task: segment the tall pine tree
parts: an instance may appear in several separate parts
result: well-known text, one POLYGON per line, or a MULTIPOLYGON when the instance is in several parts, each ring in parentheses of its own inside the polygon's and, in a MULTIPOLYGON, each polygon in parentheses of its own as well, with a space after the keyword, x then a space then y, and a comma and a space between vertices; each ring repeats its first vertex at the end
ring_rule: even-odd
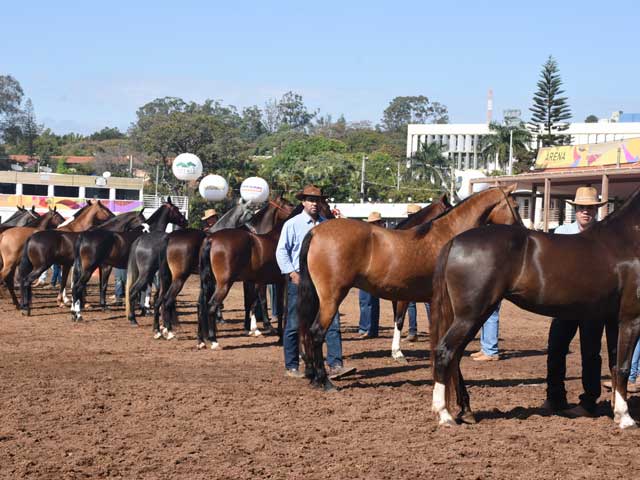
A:
POLYGON ((567 120, 571 118, 571 111, 567 102, 568 98, 561 95, 565 92, 561 88, 562 83, 559 72, 557 62, 550 56, 543 66, 533 99, 533 105, 530 109, 532 116, 529 124, 538 137, 538 146, 550 146, 566 144, 570 142, 570 136, 559 134, 568 128, 567 120))

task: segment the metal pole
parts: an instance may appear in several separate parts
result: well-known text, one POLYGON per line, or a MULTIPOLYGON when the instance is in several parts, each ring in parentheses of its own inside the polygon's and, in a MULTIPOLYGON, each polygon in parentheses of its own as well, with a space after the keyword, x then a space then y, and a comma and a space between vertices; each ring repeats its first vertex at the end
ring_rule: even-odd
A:
POLYGON ((508 170, 509 175, 513 175, 513 168, 512 170, 513 162, 513 153, 512 155, 513 149, 513 130, 514 129, 510 128, 510 133, 509 154, 509 172, 508 170))
POLYGON ((400 188, 400 158, 398 158, 397 169, 397 186, 396 188, 398 192, 400 188))
POLYGON ((360 203, 364 203, 365 189, 364 191, 365 173, 365 165, 367 157, 364 154, 362 157, 361 174, 360 197, 360 203))
POLYGON ((155 196, 157 199, 158 191, 159 171, 159 162, 156 166, 156 171, 155 190, 155 196))

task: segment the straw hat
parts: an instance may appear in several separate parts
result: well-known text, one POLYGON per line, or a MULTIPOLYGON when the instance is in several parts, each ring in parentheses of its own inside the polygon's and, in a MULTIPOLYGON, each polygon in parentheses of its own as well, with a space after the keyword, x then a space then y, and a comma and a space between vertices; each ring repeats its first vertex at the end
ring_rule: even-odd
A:
POLYGON ((422 209, 421 208, 419 205, 415 204, 410 204, 408 205, 407 206, 407 210, 406 210, 408 215, 417 213, 418 212, 422 209))
POLYGON ((579 187, 576 191, 575 197, 574 201, 568 200, 566 201, 572 205, 589 206, 600 206, 606 204, 608 200, 599 201, 598 196, 597 189, 593 187, 584 186, 586 187, 579 187))
POLYGON ((200 220, 205 220, 213 216, 217 215, 217 211, 214 209, 207 209, 206 211, 205 209, 204 216, 200 218, 202 219, 200 220))
POLYGON ((382 218, 381 213, 376 211, 372 211, 368 216, 366 220, 364 221, 369 222, 377 222, 382 220, 382 218))
POLYGON ((322 194, 322 192, 320 188, 314 185, 309 184, 304 187, 303 190, 295 195, 295 198, 301 201, 308 196, 319 197, 325 199, 328 197, 322 194))

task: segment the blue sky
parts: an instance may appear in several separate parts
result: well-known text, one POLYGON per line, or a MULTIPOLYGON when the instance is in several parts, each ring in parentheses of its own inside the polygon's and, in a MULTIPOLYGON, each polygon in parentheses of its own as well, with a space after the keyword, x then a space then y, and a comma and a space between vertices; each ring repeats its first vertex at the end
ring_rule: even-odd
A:
POLYGON ((136 108, 160 96, 175 96, 200 102, 209 97, 240 107, 263 104, 289 90, 300 93, 311 109, 319 108, 322 114, 345 115, 348 121, 369 120, 377 124, 390 100, 397 95, 425 95, 448 106, 452 122, 481 122, 485 120, 487 89, 494 90, 494 113, 499 117, 504 108, 520 108, 526 117, 541 66, 550 53, 557 59, 576 122, 591 113, 607 118, 614 109, 640 113, 640 65, 637 61, 640 2, 570 2, 392 1, 257 2, 137 1, 84 2, 13 2, 3 4, 0 50, 0 74, 13 74, 33 101, 37 118, 55 131, 89 133, 108 125, 125 129, 134 121, 136 108))

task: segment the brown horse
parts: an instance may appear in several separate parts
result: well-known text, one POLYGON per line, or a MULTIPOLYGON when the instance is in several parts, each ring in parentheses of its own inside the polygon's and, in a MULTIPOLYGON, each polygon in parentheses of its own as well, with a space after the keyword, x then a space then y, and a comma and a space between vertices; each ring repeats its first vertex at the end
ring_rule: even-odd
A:
POLYGON ((2 269, 0 272, 0 281, 3 281, 10 293, 15 306, 19 310, 19 303, 14 290, 14 277, 16 268, 24 245, 28 238, 36 232, 43 230, 55 228, 64 222, 64 218, 58 213, 56 207, 48 211, 45 215, 39 217, 31 227, 14 227, 5 231, 0 234, 0 253, 2 264, 2 269))
POLYGON ((40 216, 35 210, 35 205, 31 209, 27 209, 22 206, 17 206, 17 211, 13 214, 5 221, 0 224, 0 233, 5 231, 16 226, 33 226, 33 224, 40 216))
POLYGON ((415 229, 405 230, 389 230, 360 221, 341 219, 325 222, 311 230, 303 241, 300 257, 301 280, 299 285, 298 308, 301 335, 306 354, 306 371, 313 385, 328 389, 334 388, 326 374, 322 349, 324 338, 339 305, 352 287, 363 289, 378 297, 391 300, 430 301, 432 292, 432 276, 438 253, 444 244, 459 233, 489 223, 521 223, 516 204, 509 194, 515 189, 515 185, 505 189, 491 188, 473 195, 436 219, 415 229))
POLYGON ((23 300, 23 307, 28 314, 31 303, 31 292, 26 297, 24 292, 31 289, 29 279, 34 277, 30 275, 32 271, 43 272, 55 263, 62 266, 62 272, 58 300, 59 304, 65 304, 65 291, 69 272, 74 260, 74 243, 79 233, 116 216, 98 200, 94 201, 89 200, 86 205, 79 210, 69 219, 57 229, 38 232, 31 236, 24 247, 20 264, 19 275, 23 300))
MULTIPOLYGON (((452 208, 452 206, 449 202, 446 194, 443 194, 437 201, 423 208, 403 221, 396 225, 395 230, 407 230, 418 227, 432 220, 452 208)), ((406 301, 401 301, 397 302, 393 301, 394 323, 394 334, 392 342, 391 356, 397 361, 401 363, 408 363, 401 350, 400 345, 401 334, 407 310, 410 302, 406 301)))
MULTIPOLYGON (((294 205, 285 201, 274 210, 272 229, 266 234, 257 234, 244 229, 231 229, 223 230, 207 236, 203 243, 200 254, 200 267, 201 289, 199 300, 199 309, 198 348, 205 348, 205 332, 209 333, 208 337, 212 350, 218 347, 214 317, 235 281, 242 281, 256 284, 259 289, 261 285, 274 284, 279 292, 278 305, 278 312, 283 312, 284 277, 278 267, 275 254, 282 227, 294 210, 294 205)), ((282 315, 278 315, 278 334, 282 336, 282 315)), ((255 334, 255 315, 253 329, 248 335, 255 334)))
POLYGON ((553 235, 515 227, 493 226, 467 232, 455 238, 442 249, 434 279, 436 289, 432 306, 432 352, 434 384, 432 407, 442 425, 456 424, 448 409, 454 397, 461 409, 459 418, 464 421, 474 421, 459 365, 464 349, 502 298, 506 298, 520 307, 534 313, 560 318, 585 318, 596 322, 616 318, 619 329, 617 348, 617 366, 612 370, 614 420, 622 429, 636 426, 629 413, 626 398, 632 353, 640 335, 640 245, 638 232, 640 228, 640 189, 620 208, 602 221, 576 235, 553 235))

